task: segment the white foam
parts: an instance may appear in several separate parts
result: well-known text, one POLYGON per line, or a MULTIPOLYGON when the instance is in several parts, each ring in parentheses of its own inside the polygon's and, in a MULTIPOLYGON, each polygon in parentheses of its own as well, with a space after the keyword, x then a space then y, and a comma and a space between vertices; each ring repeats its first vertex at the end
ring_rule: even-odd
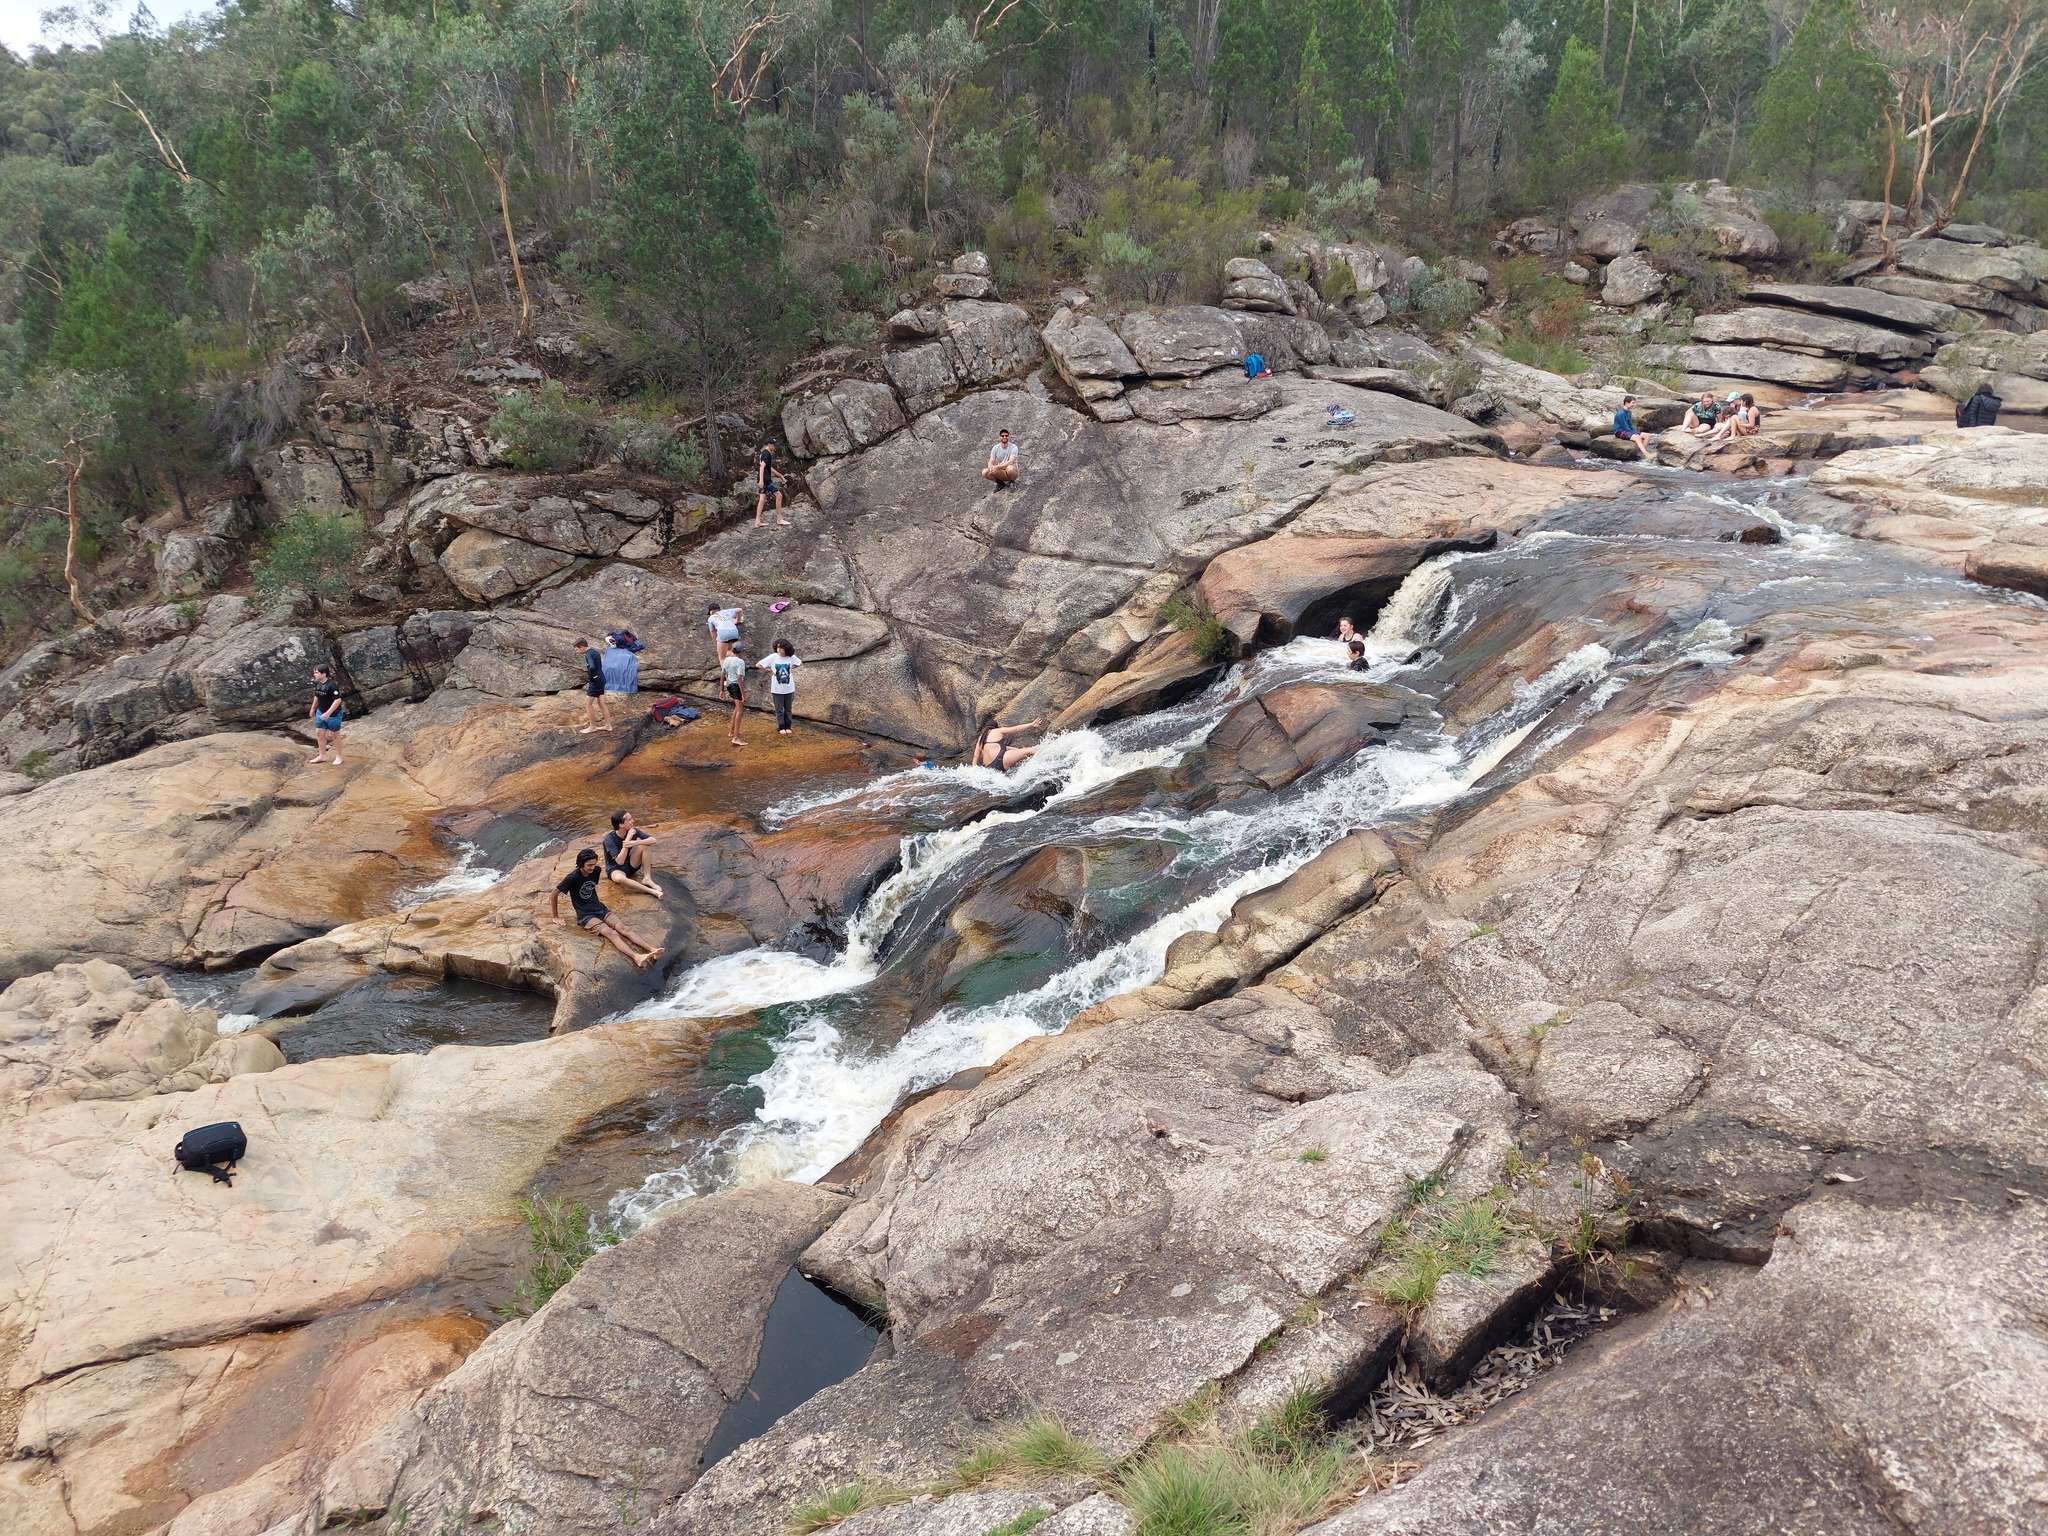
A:
POLYGON ((242 1034, 262 1023, 262 1017, 252 1013, 228 1013, 217 1016, 216 1030, 217 1034, 224 1037, 242 1034))
POLYGON ((407 909, 442 897, 476 894, 494 887, 506 877, 506 872, 481 863, 483 851, 467 841, 458 843, 458 858, 454 866, 437 879, 406 889, 398 895, 397 906, 407 909))

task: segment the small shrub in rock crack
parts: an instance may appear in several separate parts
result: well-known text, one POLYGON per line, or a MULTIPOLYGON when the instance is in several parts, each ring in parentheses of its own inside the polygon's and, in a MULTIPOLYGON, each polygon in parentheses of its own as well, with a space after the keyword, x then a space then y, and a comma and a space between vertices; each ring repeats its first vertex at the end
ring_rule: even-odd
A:
POLYGON ((556 380, 545 381, 536 391, 512 390, 502 397, 488 427, 489 436, 505 444, 504 457, 518 469, 560 471, 579 467, 587 458, 589 437, 595 424, 595 412, 588 404, 571 399, 556 380))
POLYGON ((520 1214, 528 1229, 532 1260, 528 1276, 515 1290, 510 1313, 529 1317, 566 1285, 594 1253, 619 1241, 617 1230, 594 1223, 588 1209, 581 1202, 552 1200, 537 1193, 519 1203, 520 1214))
POLYGON ((1136 1518, 1135 1536, 1249 1536, 1293 1530, 1329 1511, 1367 1467, 1352 1456, 1352 1437, 1330 1433, 1315 1391, 1302 1388, 1236 1440, 1181 1441, 1158 1446, 1125 1471, 1115 1493, 1136 1518))
POLYGON ((1198 593, 1185 593, 1169 601, 1161 610, 1161 620, 1190 636, 1197 655, 1205 662, 1219 663, 1231 660, 1237 651, 1235 638, 1198 593))
POLYGON ((867 1510, 902 1502, 913 1496, 910 1490, 864 1480, 858 1480, 833 1489, 821 1497, 801 1506, 793 1512, 789 1528, 794 1536, 802 1536, 831 1527, 867 1510))
POLYGON ((1374 1292, 1391 1305, 1418 1310, 1430 1303, 1443 1276, 1456 1272, 1480 1278, 1491 1272, 1507 1234, 1506 1215, 1499 1203, 1489 1198, 1467 1202, 1442 1210, 1419 1203, 1409 1215, 1391 1225, 1381 1244, 1383 1262, 1371 1277, 1374 1292))

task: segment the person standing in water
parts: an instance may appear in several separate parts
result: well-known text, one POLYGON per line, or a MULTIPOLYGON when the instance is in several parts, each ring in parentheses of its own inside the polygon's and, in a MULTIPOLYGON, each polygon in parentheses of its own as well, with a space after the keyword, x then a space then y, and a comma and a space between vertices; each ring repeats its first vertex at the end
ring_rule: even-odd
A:
POLYGON ((740 747, 745 744, 740 735, 744 706, 744 687, 747 668, 740 643, 734 642, 721 660, 720 673, 724 693, 732 703, 730 730, 730 743, 740 747))
POLYGON ((795 669, 804 664, 795 654, 791 643, 784 638, 773 642, 772 653, 755 664, 770 674, 771 699, 775 710, 778 734, 792 734, 792 723, 795 669))
POLYGON ((644 969, 662 954, 661 948, 649 946, 616 921, 600 897, 601 863, 598 850, 586 847, 578 852, 573 870, 559 882, 550 895, 550 914, 553 919, 564 926, 571 926, 570 920, 562 917, 559 906, 563 895, 569 896, 575 917, 574 925, 604 939, 629 958, 637 969, 644 969))
POLYGON ((1011 727, 999 727, 991 716, 981 724, 971 760, 975 766, 987 767, 1007 772, 1029 759, 1039 748, 1006 745, 1006 738, 1041 728, 1043 724, 1042 718, 1011 727))
POLYGON ((312 673, 313 691, 309 713, 316 739, 316 753, 309 761, 309 765, 325 762, 341 765, 340 736, 346 717, 341 688, 334 680, 330 668, 316 665, 312 673))
POLYGON ((1358 637, 1353 621, 1350 617, 1346 616, 1338 620, 1335 638, 1338 642, 1347 646, 1358 637))

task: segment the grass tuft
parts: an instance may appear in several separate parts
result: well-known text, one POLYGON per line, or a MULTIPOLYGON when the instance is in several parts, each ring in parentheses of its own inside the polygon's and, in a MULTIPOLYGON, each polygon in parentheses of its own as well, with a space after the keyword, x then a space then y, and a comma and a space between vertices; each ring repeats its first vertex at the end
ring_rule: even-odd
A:
POLYGON ((806 1536, 810 1533, 831 1527, 867 1510, 902 1502, 913 1496, 909 1490, 861 1479, 838 1487, 794 1511, 789 1528, 794 1536, 806 1536))
POLYGON ((1035 1529, 1053 1516, 1053 1510, 1040 1508, 1026 1511, 1007 1522, 988 1531, 984 1536, 1021 1536, 1035 1529))
POLYGON ((1329 1434, 1318 1393, 1302 1388, 1235 1442, 1205 1441, 1166 1444, 1149 1453, 1122 1475, 1115 1492, 1136 1517, 1135 1536, 1282 1536, 1327 1511, 1334 1497, 1344 1490, 1352 1463, 1350 1439, 1329 1434))
POLYGON ((1320 1163, 1327 1160, 1328 1154, 1325 1148, 1318 1146, 1305 1149, 1298 1154, 1297 1160, 1304 1163, 1320 1163))
POLYGON ((587 1207, 580 1202, 552 1200, 536 1192, 519 1203, 519 1212, 527 1227, 532 1257, 528 1277, 515 1288, 512 1304, 505 1310, 512 1316, 531 1316, 568 1283, 593 1254, 620 1241, 617 1230, 594 1222, 587 1207))
POLYGON ((1202 595, 1191 590, 1168 601, 1160 611, 1160 619, 1189 636, 1196 652, 1205 662, 1220 663, 1234 659, 1237 647, 1235 638, 1224 624, 1210 609, 1202 595))
POLYGON ((974 1487, 1003 1478, 1034 1479, 1047 1476, 1100 1474, 1106 1467, 1098 1452, 1049 1415, 1038 1415, 1009 1427, 976 1445, 955 1468, 951 1485, 958 1488, 974 1487))
POLYGON ((1503 1207, 1495 1198, 1482 1198, 1445 1209, 1422 1208, 1426 1202, 1417 1202, 1418 1209, 1390 1226, 1380 1246, 1385 1263, 1373 1275, 1373 1291, 1390 1304, 1410 1309, 1426 1307, 1433 1299, 1439 1282, 1452 1272, 1480 1278, 1492 1272, 1508 1232, 1503 1207))

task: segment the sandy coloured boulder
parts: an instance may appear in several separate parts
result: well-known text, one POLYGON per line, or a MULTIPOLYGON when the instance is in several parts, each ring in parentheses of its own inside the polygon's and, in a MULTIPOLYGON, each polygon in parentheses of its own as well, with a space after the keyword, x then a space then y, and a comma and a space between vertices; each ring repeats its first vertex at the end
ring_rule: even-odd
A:
POLYGON ((572 477, 472 471, 431 481, 413 494, 406 512, 406 526, 422 531, 442 523, 499 534, 572 555, 611 556, 662 513, 662 503, 607 476, 572 477))
POLYGON ((1896 266, 1904 272, 1943 281, 1971 284, 2024 300, 2037 297, 2048 280, 2048 252, 2037 246, 1997 248, 1940 239, 1911 239, 1901 242, 1896 251, 1896 266))
POLYGON ((1612 1340, 1595 1358, 1539 1382, 1512 1407, 1437 1445, 1415 1477, 1309 1529, 1316 1536, 1416 1536, 1445 1531, 1513 1531, 1535 1536, 1627 1536, 1648 1530, 1683 1530, 1695 1536, 1746 1536, 1763 1529, 1816 1536, 1886 1536, 1903 1528, 2026 1530, 2048 1512, 2038 1472, 2048 1452, 2042 1349, 2029 1313, 2048 1277, 2048 1224, 2033 1201, 1993 1213, 1954 1204, 1859 1204, 1840 1194, 1796 1208, 1761 1272, 1719 1274, 1612 1340))
POLYGON ((89 960, 16 980, 0 993, 0 1116, 11 1117, 82 1099, 136 1099, 158 1093, 181 1092, 243 1073, 268 1071, 285 1063, 275 1044, 262 1035, 220 1035, 212 1012, 180 1005, 161 980, 134 977, 107 961, 89 960))
POLYGON ((1810 356, 1758 346, 1693 344, 1689 345, 1660 345, 1644 348, 1644 360, 1654 366, 1674 368, 1697 375, 1766 381, 1809 389, 1834 389, 1850 377, 1851 364, 1846 358, 1810 356))
POLYGON ((1241 332, 1228 311, 1201 306, 1188 306, 1164 310, 1135 310, 1119 318, 1116 329, 1145 374, 1157 378, 1190 377, 1243 363, 1246 354, 1241 332))
POLYGON ((503 600, 529 588, 574 564, 577 556, 506 535, 467 527, 442 552, 437 562, 444 576, 471 601, 489 603, 503 600))
POLYGON ((1752 303, 1780 305, 1844 316, 1853 319, 1906 330, 1935 331, 1954 326, 1957 312, 1951 305, 1891 294, 1867 287, 1780 283, 1753 283, 1744 290, 1743 297, 1752 303))
POLYGON ((953 373, 966 388, 992 384, 1018 376, 1036 366, 1044 354, 1037 326, 1027 311, 1013 304, 964 299, 943 306, 940 339, 953 373))
POLYGON ((730 1190, 681 1205, 594 1257, 533 1317, 507 1325, 432 1389, 391 1433, 401 1465, 394 1485, 374 1508, 402 1508, 412 1522, 494 1519, 509 1529, 592 1536, 646 1520, 696 1480, 701 1456, 723 1416, 748 1386, 771 1303, 797 1255, 845 1208, 845 1197, 811 1187, 774 1182, 730 1190))
POLYGON ((1927 338, 1835 315, 1769 305, 1763 305, 1697 317, 1692 328, 1694 340, 1710 344, 1729 343, 1752 346, 1791 346, 1898 365, 1931 355, 1935 347, 1927 338))
POLYGON ((1614 307, 1633 307, 1646 302, 1663 292, 1667 280, 1649 259, 1632 250, 1620 255, 1607 266, 1601 292, 1601 302, 1614 307))
POLYGON ((1264 263, 1253 257, 1238 257, 1226 262, 1223 273, 1222 306, 1229 309, 1294 313, 1295 305, 1284 281, 1264 263))

